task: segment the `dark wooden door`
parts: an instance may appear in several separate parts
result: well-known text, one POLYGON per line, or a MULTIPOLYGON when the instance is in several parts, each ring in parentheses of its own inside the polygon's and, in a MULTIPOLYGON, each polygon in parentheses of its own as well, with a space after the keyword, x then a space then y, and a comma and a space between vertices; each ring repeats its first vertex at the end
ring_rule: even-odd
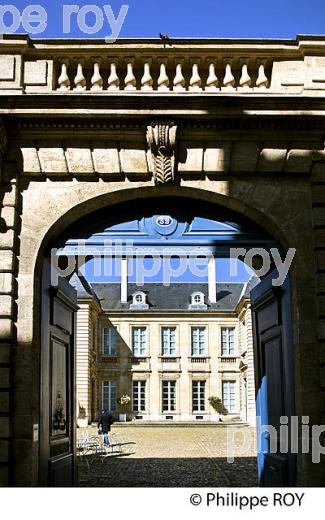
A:
POLYGON ((276 287, 272 286, 272 280, 277 278, 277 272, 272 272, 257 285, 251 292, 254 346, 256 395, 259 481, 261 486, 275 487, 282 486, 291 486, 295 484, 296 477, 295 473, 296 461, 291 444, 291 419, 295 412, 294 397, 293 362, 291 322, 290 289, 288 277, 282 287, 276 287), (288 424, 288 449, 286 449, 286 430, 282 428, 282 438, 280 434, 280 426, 286 427, 286 417, 288 424), (269 429, 264 428, 269 425, 269 429))
POLYGON ((75 414, 75 333, 76 291, 65 279, 59 278, 58 287, 51 286, 50 262, 44 261, 41 304, 41 365, 40 388, 40 485, 58 487, 73 486, 75 482, 75 437, 76 433, 75 414))

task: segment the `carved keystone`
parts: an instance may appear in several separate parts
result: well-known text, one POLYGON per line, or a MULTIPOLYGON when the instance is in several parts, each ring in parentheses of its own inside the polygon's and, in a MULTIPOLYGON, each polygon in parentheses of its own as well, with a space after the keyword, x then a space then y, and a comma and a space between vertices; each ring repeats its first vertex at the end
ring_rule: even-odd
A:
POLYGON ((154 123, 147 127, 147 141, 151 151, 153 168, 154 179, 156 184, 164 184, 172 182, 174 180, 175 170, 175 151, 177 127, 172 123, 154 123))

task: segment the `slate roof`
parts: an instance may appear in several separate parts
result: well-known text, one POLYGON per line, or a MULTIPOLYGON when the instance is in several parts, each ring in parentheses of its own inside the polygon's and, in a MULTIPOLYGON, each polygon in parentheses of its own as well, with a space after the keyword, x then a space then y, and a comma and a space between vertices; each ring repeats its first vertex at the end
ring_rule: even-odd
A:
MULTIPOLYGON (((120 303, 120 284, 116 283, 93 283, 91 286, 98 298, 104 311, 129 311, 129 307, 132 302, 132 294, 138 291, 144 292, 147 296, 147 302, 149 305, 149 310, 144 312, 173 311, 188 312, 191 301, 191 294, 197 291, 202 292, 205 296, 205 301, 207 304, 208 296, 208 284, 198 283, 173 283, 166 287, 160 283, 147 283, 141 287, 131 283, 128 284, 128 303, 124 304, 120 303)), ((221 311, 234 311, 240 299, 246 284, 242 283, 217 283, 217 304, 208 304, 208 308, 202 312, 221 311)))
POLYGON ((75 272, 69 281, 70 285, 72 285, 75 289, 77 291, 77 295, 78 299, 80 299, 87 298, 85 299, 93 298, 97 299, 97 297, 94 291, 91 286, 88 282, 84 277, 79 275, 79 277, 75 272))

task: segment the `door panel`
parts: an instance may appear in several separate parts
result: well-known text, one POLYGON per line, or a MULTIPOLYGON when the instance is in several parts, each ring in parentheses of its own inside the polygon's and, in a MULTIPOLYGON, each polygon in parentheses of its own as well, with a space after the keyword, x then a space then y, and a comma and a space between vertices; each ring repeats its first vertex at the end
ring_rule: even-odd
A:
POLYGON ((288 437, 290 441, 290 418, 294 415, 294 393, 290 293, 289 280, 285 282, 282 287, 272 287, 272 280, 278 278, 275 270, 260 282, 251 292, 253 327, 257 418, 259 446, 258 460, 259 482, 261 486, 287 486, 294 485, 296 477, 295 473, 296 463, 295 454, 290 453, 290 443, 286 453, 281 453, 280 434, 281 417, 288 417, 288 437))
POLYGON ((51 286, 49 262, 45 261, 43 271, 42 302, 42 310, 41 381, 40 426, 40 482, 42 486, 73 486, 75 479, 75 397, 75 344, 75 329, 76 293, 66 280, 59 278, 58 288, 51 286))

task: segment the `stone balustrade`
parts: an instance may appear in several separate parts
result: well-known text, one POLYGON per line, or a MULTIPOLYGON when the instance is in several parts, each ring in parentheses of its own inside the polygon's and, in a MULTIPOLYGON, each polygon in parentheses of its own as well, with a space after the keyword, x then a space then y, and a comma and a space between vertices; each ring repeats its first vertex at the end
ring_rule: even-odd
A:
POLYGON ((323 92, 325 88, 325 36, 300 36, 293 40, 248 40, 176 39, 165 45, 159 40, 119 40, 112 45, 98 40, 85 40, 81 43, 76 40, 30 40, 26 35, 9 35, 0 40, 0 89, 2 93, 19 94, 47 93, 70 94, 132 94, 136 93, 183 94, 187 93, 226 94, 237 94, 301 93, 308 90, 323 92))
POLYGON ((123 57, 108 57, 102 58, 96 57, 86 60, 77 57, 72 59, 62 58, 55 61, 55 90, 62 92, 148 92, 181 92, 204 92, 259 90, 269 88, 272 70, 272 61, 264 57, 222 57, 215 55, 206 58, 194 57, 170 57, 166 54, 165 56, 123 57))

